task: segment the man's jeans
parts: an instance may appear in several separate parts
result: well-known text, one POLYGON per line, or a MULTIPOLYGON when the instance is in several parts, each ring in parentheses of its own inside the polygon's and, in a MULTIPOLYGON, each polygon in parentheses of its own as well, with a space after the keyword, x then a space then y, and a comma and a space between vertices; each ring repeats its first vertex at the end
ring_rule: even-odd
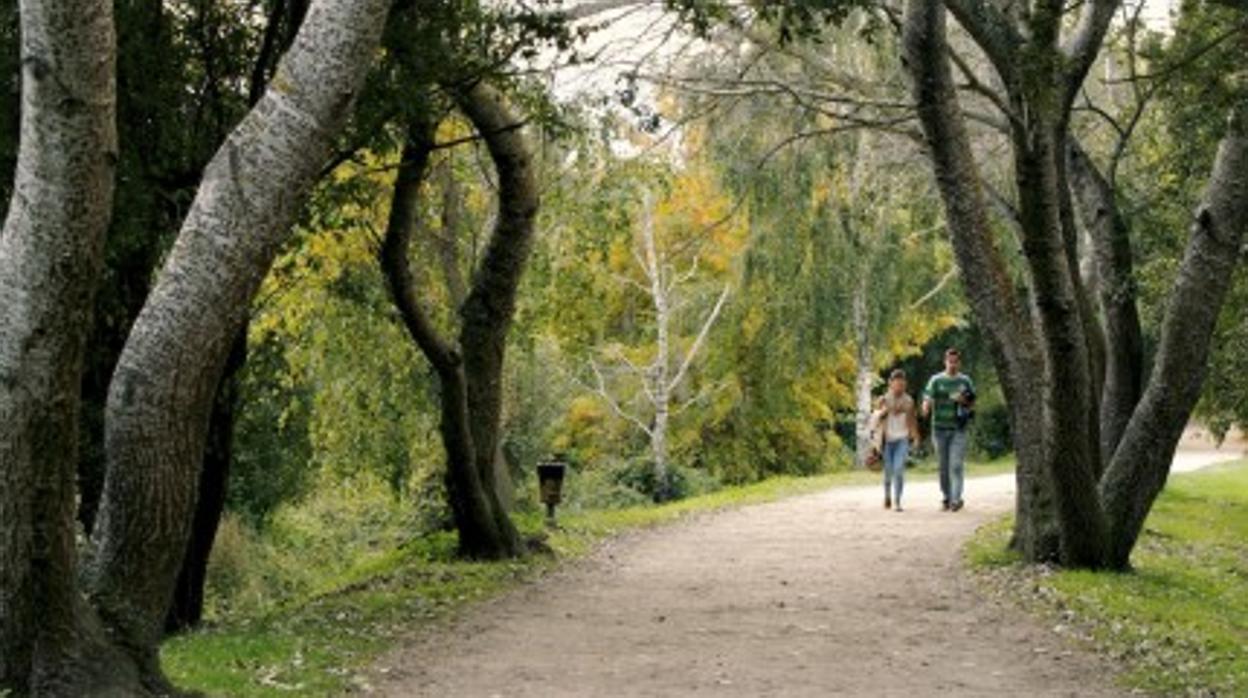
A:
POLYGON ((962 501, 965 468, 964 461, 967 444, 967 431, 963 429, 934 429, 934 438, 939 464, 939 477, 941 490, 945 501, 951 504, 962 501))

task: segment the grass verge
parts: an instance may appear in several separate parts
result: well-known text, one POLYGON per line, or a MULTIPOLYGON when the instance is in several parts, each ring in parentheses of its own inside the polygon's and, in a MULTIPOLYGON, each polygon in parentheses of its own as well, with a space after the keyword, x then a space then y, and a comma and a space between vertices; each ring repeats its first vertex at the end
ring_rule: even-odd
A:
MULTIPOLYGON (((554 554, 535 554, 518 561, 487 563, 455 559, 453 533, 421 537, 380 558, 339 575, 323 591, 288 603, 259 617, 232 620, 169 640, 162 649, 163 665, 177 685, 216 696, 259 697, 333 695, 351 687, 364 688, 367 667, 403 636, 449 617, 467 603, 494 595, 565 560, 585 555, 601 540, 617 533, 663 524, 693 515, 776 500, 840 486, 877 484, 881 476, 867 472, 843 472, 803 478, 779 477, 748 486, 734 487, 660 506, 578 512, 560 517, 560 528, 546 532, 538 514, 519 515, 516 521, 526 535, 543 535, 554 554)), ((972 476, 1010 472, 1014 461, 1005 459, 968 466, 972 476)), ((934 477, 935 467, 922 463, 910 471, 916 480, 934 477)))
POLYGON ((1021 565, 1016 556, 1004 551, 1011 525, 1008 519, 983 527, 965 548, 966 557, 989 593, 1022 605, 1053 623, 1054 631, 1085 640, 1123 668, 1120 680, 1128 687, 1162 695, 1224 696, 1248 694, 1248 460, 1173 477, 1152 511, 1132 560, 1136 571, 1127 574, 1061 570, 1021 565))

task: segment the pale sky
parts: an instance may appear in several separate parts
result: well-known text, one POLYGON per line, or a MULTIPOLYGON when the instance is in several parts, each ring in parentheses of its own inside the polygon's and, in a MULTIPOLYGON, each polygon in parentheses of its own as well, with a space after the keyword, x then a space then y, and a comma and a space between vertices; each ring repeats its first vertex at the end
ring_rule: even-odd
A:
MULTIPOLYGON (((678 29, 673 16, 663 11, 663 0, 565 0, 564 7, 570 11, 614 5, 623 7, 593 15, 585 23, 607 25, 592 34, 585 44, 582 53, 596 56, 594 63, 583 67, 565 67, 550 73, 550 87, 558 96, 567 97, 578 95, 611 95, 619 86, 618 75, 640 67, 645 72, 663 72, 671 63, 698 51, 698 43, 678 29)), ((1151 26, 1164 31, 1169 29, 1171 7, 1177 7, 1178 0, 1142 0, 1145 6, 1141 16, 1151 26)), ((1136 0, 1125 0, 1120 17, 1133 12, 1136 0)), ((548 54, 539 61, 548 66, 554 57, 548 54)))

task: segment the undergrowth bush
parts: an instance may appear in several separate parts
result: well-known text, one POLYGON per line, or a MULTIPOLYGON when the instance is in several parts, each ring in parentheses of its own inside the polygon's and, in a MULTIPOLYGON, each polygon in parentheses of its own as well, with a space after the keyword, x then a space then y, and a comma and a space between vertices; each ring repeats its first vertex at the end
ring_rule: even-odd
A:
POLYGON ((379 478, 365 475, 350 480, 321 484, 301 501, 282 505, 273 513, 263 531, 255 530, 242 515, 228 514, 223 518, 209 564, 207 618, 214 619, 237 615, 248 616, 259 614, 285 602, 304 598, 339 584, 353 570, 400 547, 406 541, 440 528, 442 516, 438 508, 421 497, 396 498, 391 487, 379 478))

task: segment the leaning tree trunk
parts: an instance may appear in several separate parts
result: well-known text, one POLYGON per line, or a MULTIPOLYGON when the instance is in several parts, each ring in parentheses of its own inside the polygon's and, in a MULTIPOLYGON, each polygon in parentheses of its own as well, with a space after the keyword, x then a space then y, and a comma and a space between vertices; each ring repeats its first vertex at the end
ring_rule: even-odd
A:
MULTIPOLYGON (((202 619, 207 568, 226 501, 229 477, 233 458, 233 436, 239 408, 240 385, 248 357, 249 322, 245 322, 234 337, 225 369, 216 388, 209 424, 208 439, 199 480, 199 494, 193 518, 190 536, 165 624, 167 632, 174 633, 196 627, 202 619)), ((268 16, 258 55, 253 66, 248 93, 248 108, 253 108, 263 96, 276 62, 278 49, 288 51, 306 12, 306 3, 295 3, 288 8, 284 0, 275 0, 268 16)))
POLYGON ((22 84, 20 145, 12 198, 0 240, 0 468, 0 669, 0 693, 72 695, 91 690, 103 693, 121 685, 127 676, 124 664, 114 666, 76 588, 75 489, 81 376, 95 288, 102 265, 104 236, 110 217, 116 159, 115 100, 115 42, 111 2, 101 0, 24 0, 20 3, 22 84))
POLYGON ((1043 423, 1042 403, 1035 397, 1040 394, 1045 367, 1040 341, 1025 308, 1021 306, 991 227, 988 206, 957 97, 957 91, 947 57, 945 8, 939 0, 911 0, 907 3, 903 31, 904 54, 912 79, 912 91, 948 219, 953 249, 968 301, 979 322, 989 333, 989 344, 1010 405, 1013 438, 1018 458, 1018 502, 1013 545, 1031 559, 1044 560, 1056 557, 1051 483, 1045 469, 1050 443, 1038 425, 1043 423))
POLYGON ((1216 324, 1248 236, 1248 97, 1244 97, 1231 119, 1219 149, 1201 206, 1196 212, 1188 246, 1163 320, 1161 340, 1148 384, 1099 487, 1110 523, 1109 566, 1125 569, 1148 512, 1165 483, 1181 433, 1201 393, 1216 324))
POLYGON ((222 379, 216 390, 208 431, 208 437, 198 481, 198 495, 185 554, 178 574, 173 596, 165 621, 165 632, 174 633, 193 628, 202 621, 208 564, 226 502, 229 476, 233 459, 233 435, 242 370, 246 360, 247 338, 246 323, 233 342, 222 379))
POLYGON ((352 103, 378 47, 390 0, 320 0, 312 4, 307 17, 264 97, 238 126, 205 170, 197 197, 121 357, 110 392, 106 436, 108 470, 100 515, 93 538, 97 551, 87 575, 91 596, 117 640, 135 657, 154 689, 166 690, 156 651, 188 539, 213 398, 233 341, 245 319, 249 303, 301 209, 304 197, 331 153, 333 140, 351 113, 352 103))

